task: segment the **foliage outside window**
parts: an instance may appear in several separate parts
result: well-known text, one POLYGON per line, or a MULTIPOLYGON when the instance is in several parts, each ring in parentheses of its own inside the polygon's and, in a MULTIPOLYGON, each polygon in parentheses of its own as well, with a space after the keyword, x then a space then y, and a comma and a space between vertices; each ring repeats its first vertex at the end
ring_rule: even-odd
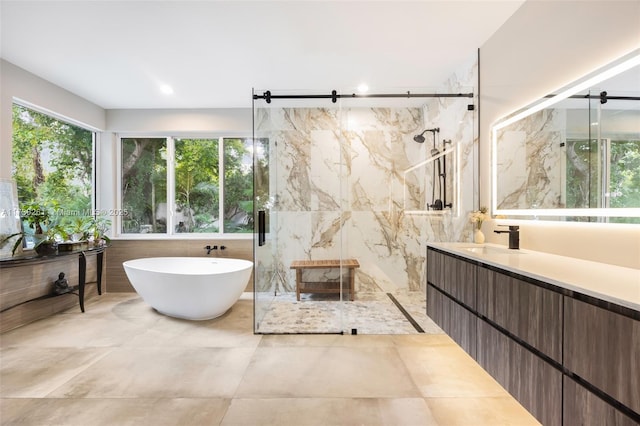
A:
POLYGON ((166 195, 167 182, 166 178, 167 168, 167 142, 166 138, 127 138, 122 140, 122 233, 165 233, 167 216, 166 195))
POLYGON ((126 234, 241 233, 251 233, 253 229, 252 215, 253 205, 252 143, 250 139, 236 138, 122 138, 122 220, 121 231, 126 234))
POLYGON ((640 207, 640 140, 622 140, 611 142, 611 175, 609 192, 610 207, 640 207))
POLYGON ((12 174, 17 186, 18 197, 24 222, 23 225, 27 233, 33 233, 36 229, 30 229, 28 219, 29 211, 47 210, 49 214, 48 229, 38 229, 38 232, 51 231, 55 225, 61 230, 70 229, 82 218, 93 216, 93 196, 94 132, 68 123, 17 104, 13 104, 12 174))
POLYGON ((224 228, 226 233, 242 233, 253 232, 253 177, 252 158, 253 141, 249 139, 230 139, 224 138, 224 228))
MULTIPOLYGON (((612 140, 602 139, 599 144, 597 140, 576 139, 567 141, 566 194, 566 208, 600 208, 604 207, 619 208, 640 207, 640 140, 635 139, 619 140, 612 140)), ((625 222, 636 223, 635 218, 609 218, 613 222, 625 222)))

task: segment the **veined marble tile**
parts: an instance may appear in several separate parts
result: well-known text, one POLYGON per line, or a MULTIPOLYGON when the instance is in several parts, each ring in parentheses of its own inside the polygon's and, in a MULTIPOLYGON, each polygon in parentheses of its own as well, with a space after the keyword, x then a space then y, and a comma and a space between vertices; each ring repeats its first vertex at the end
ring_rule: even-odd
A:
MULTIPOLYGON (((270 139, 272 169, 270 176, 272 207, 272 254, 277 260, 257 265, 270 272, 269 283, 263 283, 261 290, 295 291, 295 273, 289 269, 292 260, 357 258, 361 265, 356 274, 356 288, 360 291, 416 290, 424 286, 426 241, 462 241, 471 239, 471 229, 466 213, 474 209, 473 158, 477 132, 473 112, 466 107, 475 101, 469 98, 427 98, 423 107, 341 107, 295 108, 270 106, 255 111, 256 134, 270 139), (437 162, 428 160, 434 147, 430 132, 424 144, 415 143, 412 136, 432 127, 440 127, 440 132, 435 134, 436 149, 442 152, 456 145, 459 155, 455 161, 452 154, 446 156, 446 178, 443 184, 437 173, 437 162), (425 207, 434 202, 433 187, 446 187, 447 201, 454 204, 454 209, 432 214, 425 207), (461 183, 453 183, 457 174, 461 183)), ((468 91, 476 85, 477 66, 474 58, 445 83, 446 91, 458 93, 468 91)))

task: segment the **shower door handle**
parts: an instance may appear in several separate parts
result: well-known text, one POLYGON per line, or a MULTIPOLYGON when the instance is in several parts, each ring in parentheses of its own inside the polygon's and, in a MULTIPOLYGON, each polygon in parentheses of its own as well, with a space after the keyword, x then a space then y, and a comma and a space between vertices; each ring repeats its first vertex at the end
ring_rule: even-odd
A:
POLYGON ((262 246, 265 245, 266 226, 265 221, 265 211, 261 210, 262 211, 258 211, 258 246, 262 246))

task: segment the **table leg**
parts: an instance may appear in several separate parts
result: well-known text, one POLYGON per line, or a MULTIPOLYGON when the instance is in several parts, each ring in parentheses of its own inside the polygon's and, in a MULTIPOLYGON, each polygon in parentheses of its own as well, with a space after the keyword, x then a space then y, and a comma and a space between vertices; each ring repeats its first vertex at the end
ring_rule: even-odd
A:
POLYGON ((81 252, 79 259, 79 285, 78 290, 80 307, 82 312, 85 313, 84 304, 84 297, 86 277, 86 256, 84 252, 81 252))
POLYGON ((354 270, 353 268, 349 268, 349 272, 350 290, 350 300, 353 301, 354 301, 354 270))
POLYGON ((296 269, 296 289, 297 301, 300 301, 300 289, 302 282, 302 270, 300 269, 296 269))
POLYGON ((100 252, 96 254, 97 266, 97 287, 98 295, 102 295, 101 283, 102 285, 103 258, 104 252, 100 252))

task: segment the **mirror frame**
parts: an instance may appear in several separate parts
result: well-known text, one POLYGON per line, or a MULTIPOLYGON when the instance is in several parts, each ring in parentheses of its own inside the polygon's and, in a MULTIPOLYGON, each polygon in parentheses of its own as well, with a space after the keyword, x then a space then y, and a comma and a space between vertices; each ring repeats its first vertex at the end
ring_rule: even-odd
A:
POLYGON ((529 217, 537 218, 544 217, 551 219, 563 219, 567 221, 567 217, 640 217, 640 208, 567 208, 545 209, 497 209, 497 198, 497 135, 499 130, 517 121, 562 101, 579 92, 586 90, 595 85, 636 66, 640 66, 640 47, 615 61, 608 64, 572 83, 558 90, 556 94, 537 101, 499 120, 492 126, 491 165, 491 197, 492 215, 497 216, 503 216, 514 219, 525 219, 529 217))

